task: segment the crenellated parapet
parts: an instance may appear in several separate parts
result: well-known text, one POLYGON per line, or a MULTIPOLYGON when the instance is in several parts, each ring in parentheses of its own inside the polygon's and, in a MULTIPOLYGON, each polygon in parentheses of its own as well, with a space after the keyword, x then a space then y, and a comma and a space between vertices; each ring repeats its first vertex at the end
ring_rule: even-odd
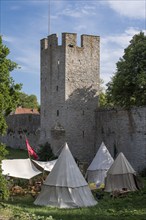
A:
MULTIPOLYGON (((77 44, 77 34, 75 33, 62 33, 62 45, 58 45, 58 38, 57 34, 53 34, 48 36, 48 37, 41 40, 41 50, 43 50, 49 48, 60 46, 73 48, 74 47, 80 47, 77 44)), ((81 40, 80 44, 82 48, 88 47, 88 49, 91 45, 93 48, 96 47, 98 44, 99 46, 100 38, 99 36, 91 35, 83 35, 85 34, 81 35, 81 40)))
POLYGON ((67 47, 65 46, 76 47, 77 45, 77 34, 75 33, 62 33, 62 46, 67 47))
POLYGON ((48 37, 41 40, 41 50, 47 49, 51 47, 54 47, 58 46, 58 39, 57 34, 51 34, 53 35, 49 35, 48 37))
POLYGON ((81 47, 88 47, 92 46, 93 48, 97 46, 99 46, 100 41, 100 37, 99 36, 89 35, 81 35, 81 47))
POLYGON ((41 40, 41 50, 47 49, 48 47, 48 40, 49 39, 45 38, 41 40))

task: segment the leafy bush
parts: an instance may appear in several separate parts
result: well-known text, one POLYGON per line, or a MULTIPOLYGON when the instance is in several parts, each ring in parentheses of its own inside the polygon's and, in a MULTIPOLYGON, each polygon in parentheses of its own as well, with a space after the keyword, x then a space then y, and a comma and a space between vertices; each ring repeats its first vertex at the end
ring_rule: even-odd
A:
POLYGON ((37 153, 39 157, 39 160, 44 161, 52 160, 57 158, 54 154, 51 148, 51 146, 47 141, 44 145, 40 145, 38 150, 37 153))
POLYGON ((56 220, 51 216, 47 217, 43 216, 41 216, 33 214, 22 212, 20 214, 20 210, 17 212, 16 212, 14 216, 9 219, 12 220, 21 220, 19 219, 28 220, 56 220))
POLYGON ((9 191, 7 185, 7 181, 5 177, 5 176, 2 175, 2 171, 1 164, 2 160, 4 159, 8 152, 6 150, 4 145, 2 144, 0 144, 0 198, 3 199, 8 199, 9 195, 9 191))
POLYGON ((145 177, 146 177, 146 168, 145 168, 140 172, 140 176, 145 177))

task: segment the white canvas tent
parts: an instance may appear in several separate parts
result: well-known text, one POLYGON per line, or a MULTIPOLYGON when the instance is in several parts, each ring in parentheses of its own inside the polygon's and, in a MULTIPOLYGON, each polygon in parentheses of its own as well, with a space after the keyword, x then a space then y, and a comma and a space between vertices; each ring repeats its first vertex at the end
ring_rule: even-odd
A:
POLYGON ((36 166, 37 164, 37 167, 42 169, 43 170, 50 172, 51 172, 52 169, 57 161, 57 158, 56 160, 48 161, 41 161, 31 160, 33 161, 36 166))
POLYGON ((52 206, 62 208, 72 208, 83 207, 92 206, 96 204, 97 203, 94 198, 89 188, 87 183, 81 173, 67 145, 68 144, 66 144, 61 153, 56 163, 51 172, 46 179, 43 185, 40 193, 34 203, 35 205, 39 205, 52 206))
POLYGON ((110 168, 107 173, 107 177, 105 183, 105 191, 110 192, 117 190, 122 190, 125 188, 126 190, 133 191, 137 190, 139 188, 139 184, 136 177, 136 172, 132 167, 122 152, 119 154, 110 168))
POLYGON ((105 183, 105 179, 108 169, 110 168, 114 161, 111 155, 103 142, 102 143, 93 160, 87 170, 86 175, 87 181, 90 183, 95 183, 97 187, 105 183))
POLYGON ((29 179, 30 179, 35 176, 41 173, 43 173, 37 169, 29 158, 27 159, 16 159, 2 160, 2 174, 5 175, 12 177, 18 178, 29 179))

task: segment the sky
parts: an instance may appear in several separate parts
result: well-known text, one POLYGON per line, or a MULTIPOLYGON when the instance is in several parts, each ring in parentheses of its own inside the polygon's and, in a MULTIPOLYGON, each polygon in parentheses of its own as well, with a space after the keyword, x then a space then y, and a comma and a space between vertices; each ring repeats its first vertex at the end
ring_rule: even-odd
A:
POLYGON ((111 79, 111 78, 116 71, 116 64, 120 58, 124 55, 124 50, 130 43, 130 41, 134 35, 142 31, 146 33, 146 0, 14 0, 0 0, 0 32, 3 38, 3 42, 10 50, 9 58, 19 64, 20 68, 10 73, 16 83, 23 83, 22 91, 29 95, 33 94, 37 96, 39 103, 40 101, 40 40, 51 34, 57 33, 59 40, 59 44, 61 44, 61 34, 64 32, 73 33, 77 33, 78 39, 78 46, 80 46, 80 35, 85 34, 100 36, 100 76, 105 86, 111 79))

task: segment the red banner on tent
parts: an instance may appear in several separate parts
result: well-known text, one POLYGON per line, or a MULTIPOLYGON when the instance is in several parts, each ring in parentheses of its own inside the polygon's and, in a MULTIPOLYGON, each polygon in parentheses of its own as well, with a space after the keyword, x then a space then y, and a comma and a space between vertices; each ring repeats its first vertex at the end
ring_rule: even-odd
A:
POLYGON ((36 159, 37 161, 38 157, 38 156, 30 145, 27 139, 26 140, 26 145, 28 152, 29 156, 33 156, 35 160, 36 159))

